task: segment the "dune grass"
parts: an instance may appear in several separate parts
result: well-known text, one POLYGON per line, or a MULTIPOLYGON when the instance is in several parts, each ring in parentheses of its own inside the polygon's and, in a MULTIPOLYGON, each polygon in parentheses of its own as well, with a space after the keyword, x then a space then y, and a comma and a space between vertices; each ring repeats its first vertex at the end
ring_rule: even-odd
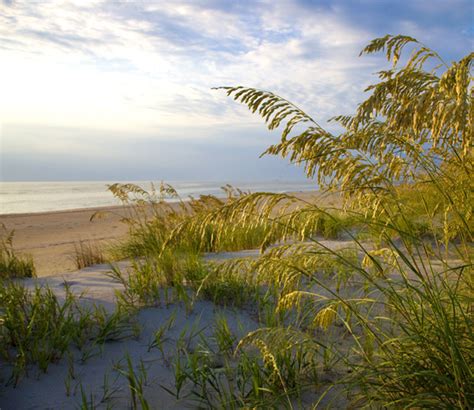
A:
POLYGON ((86 307, 81 305, 80 299, 72 293, 66 284, 64 298, 60 299, 50 288, 36 286, 32 291, 26 288, 20 283, 3 280, 0 284, 0 353, 4 362, 9 364, 12 370, 9 382, 15 385, 36 366, 42 372, 46 372, 51 363, 57 363, 73 346, 83 353, 84 360, 91 355, 96 348, 108 341, 132 336, 135 332, 128 312, 123 311, 109 314, 99 306, 86 307))
MULTIPOLYGON (((204 195, 197 198, 181 198, 171 185, 163 183, 157 188, 153 187, 151 193, 134 184, 116 184, 109 186, 110 191, 127 206, 128 215, 124 220, 129 224, 129 239, 113 248, 112 252, 114 259, 153 256, 161 253, 165 247, 176 249, 182 252, 198 253, 209 252, 230 252, 257 248, 278 242, 285 231, 288 235, 288 224, 294 230, 300 227, 315 236, 320 236, 327 239, 338 239, 344 232, 344 228, 357 229, 358 220, 338 209, 328 210, 317 215, 311 215, 310 221, 302 215, 298 218, 287 221, 291 216, 291 208, 296 202, 292 199, 282 202, 281 209, 275 211, 273 215, 262 215, 262 218, 247 221, 241 211, 227 216, 228 222, 225 227, 221 224, 213 221, 213 215, 220 212, 232 203, 252 198, 253 194, 239 190, 229 185, 222 187, 225 197, 210 195, 204 195), (275 221, 281 226, 280 230, 276 229, 275 221), (166 202, 171 198, 175 203, 166 202), (200 223, 203 219, 207 223, 200 223)), ((251 213, 258 214, 262 203, 252 207, 251 213)), ((311 203, 317 199, 310 199, 311 203)))
POLYGON ((103 249, 97 242, 82 240, 74 244, 74 253, 72 257, 76 267, 78 270, 97 264, 104 264, 107 260, 103 249))
POLYGON ((373 92, 354 115, 335 118, 346 130, 339 135, 332 135, 306 114, 287 101, 271 93, 243 87, 225 87, 228 94, 263 116, 270 130, 285 124, 281 142, 267 149, 266 154, 286 156, 303 165, 309 178, 316 177, 321 187, 340 192, 344 200, 344 210, 331 210, 288 194, 239 193, 224 201, 209 197, 182 206, 183 214, 175 214, 158 236, 152 229, 154 222, 135 231, 138 247, 159 255, 174 250, 201 252, 260 247, 264 253, 255 260, 234 260, 207 269, 196 294, 219 304, 258 308, 266 305, 271 315, 255 315, 262 327, 242 338, 235 349, 236 363, 226 362, 221 372, 213 368, 213 357, 203 349, 184 353, 175 359, 176 386, 172 393, 178 397, 186 384, 201 405, 232 408, 266 406, 300 407, 309 402, 318 407, 337 385, 346 392, 346 399, 354 407, 433 408, 470 408, 474 403, 473 267, 472 156, 467 107, 472 107, 469 74, 472 54, 444 69, 440 74, 422 71, 427 59, 438 59, 437 54, 419 45, 416 40, 403 36, 389 36, 374 40, 363 52, 387 51, 387 58, 393 61, 393 70, 380 72, 380 82, 369 89, 373 92), (347 238, 353 245, 346 249, 330 246, 322 238, 347 238), (402 68, 397 65, 401 51, 409 43, 416 50, 402 68), (289 137, 296 124, 311 124, 303 133, 289 137), (321 391, 321 386, 331 372, 329 389, 321 391), (432 107, 444 107, 446 116, 432 107))
POLYGON ((2 226, 2 234, 0 240, 0 279, 15 278, 34 277, 36 274, 36 269, 33 261, 30 256, 18 255, 13 248, 14 231, 8 232, 4 226, 2 226))
MULTIPOLYGON (((273 334, 270 329, 250 335, 241 343, 254 343, 278 370, 277 355, 270 350, 295 332, 303 338, 311 338, 311 326, 329 331, 339 324, 351 341, 349 348, 332 345, 333 355, 341 357, 350 374, 337 381, 350 390, 355 406, 432 407, 468 408, 474 404, 472 290, 472 225, 472 150, 467 107, 472 107, 469 72, 473 54, 445 68, 440 76, 422 70, 427 58, 438 59, 438 55, 405 36, 387 36, 373 41, 363 52, 369 53, 386 49, 388 59, 393 61, 393 70, 380 72, 380 82, 370 88, 372 95, 360 105, 356 115, 335 118, 347 131, 337 136, 331 135, 309 116, 290 103, 271 93, 240 87, 226 87, 227 93, 264 117, 270 129, 276 128, 287 119, 281 142, 269 148, 265 153, 290 157, 292 161, 303 163, 308 177, 317 176, 320 185, 343 192, 346 210, 362 225, 363 241, 347 227, 343 227, 347 236, 353 239, 358 258, 354 259, 326 245, 292 221, 302 216, 307 221, 325 211, 311 205, 295 210, 283 223, 286 227, 280 240, 290 239, 290 233, 310 244, 297 244, 293 252, 300 257, 288 259, 281 254, 268 264, 266 273, 256 271, 257 275, 278 275, 282 280, 282 291, 277 310, 306 311, 313 324, 303 322, 273 334), (322 252, 331 254, 351 273, 340 288, 322 278, 308 258, 322 252), (416 50, 401 69, 397 66, 399 54, 406 44, 413 44, 416 50), (289 138, 289 134, 295 125, 303 122, 311 123, 305 132, 289 138), (433 106, 450 108, 449 114, 439 117, 433 106)), ((248 201, 243 200, 221 211, 222 224, 233 214, 243 212, 248 223, 257 216, 251 211, 258 205, 261 215, 270 215, 283 196, 258 194, 248 201)))

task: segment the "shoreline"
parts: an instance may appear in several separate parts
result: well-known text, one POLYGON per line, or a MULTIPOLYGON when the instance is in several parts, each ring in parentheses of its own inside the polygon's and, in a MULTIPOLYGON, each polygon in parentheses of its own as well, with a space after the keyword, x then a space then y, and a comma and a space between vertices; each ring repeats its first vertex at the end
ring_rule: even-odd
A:
MULTIPOLYGON (((106 211, 115 209, 119 210, 125 208, 133 206, 134 205, 127 205, 119 204, 117 205, 106 205, 87 207, 71 208, 52 210, 48 210, 29 212, 0 213, 0 219, 12 217, 33 216, 39 216, 53 214, 67 213, 97 211, 105 210, 106 211)), ((306 190, 290 191, 275 192, 271 192, 274 193, 294 195, 303 195, 307 194, 312 195, 316 193, 321 195, 321 191, 314 189, 310 189, 306 190)), ((220 199, 225 199, 227 195, 224 194, 220 195, 213 195, 220 199)), ((168 200, 167 203, 175 203, 180 202, 177 200, 168 200)), ((182 197, 183 201, 187 202, 189 199, 189 197, 182 197)), ((263 192, 268 192, 266 191, 260 191, 263 192)))
POLYGON ((54 210, 31 212, 7 213, 0 213, 0 219, 12 217, 35 216, 42 216, 52 214, 72 213, 79 212, 95 212, 103 210, 109 210, 126 208, 132 205, 106 205, 104 206, 90 207, 74 208, 58 210, 54 210))
MULTIPOLYGON (((0 217, 23 214, 54 212, 73 211, 94 208, 108 208, 122 205, 121 201, 116 198, 107 187, 116 182, 110 181, 73 181, 61 182, 57 181, 31 182, 6 182, 0 181, 0 217)), ((317 188, 314 183, 309 181, 277 181, 251 181, 233 182, 229 185, 236 189, 240 187, 243 191, 260 192, 265 191, 278 192, 312 191, 317 188)), ((213 182, 169 181, 184 201, 190 196, 197 198, 201 195, 214 195, 218 197, 226 197, 223 187, 228 185, 227 181, 213 182)), ((122 181, 121 183, 130 183, 141 187, 151 192, 151 181, 122 181)), ((167 198, 167 202, 174 202, 176 198, 167 198)), ((157 190, 160 185, 156 181, 154 185, 157 190)))

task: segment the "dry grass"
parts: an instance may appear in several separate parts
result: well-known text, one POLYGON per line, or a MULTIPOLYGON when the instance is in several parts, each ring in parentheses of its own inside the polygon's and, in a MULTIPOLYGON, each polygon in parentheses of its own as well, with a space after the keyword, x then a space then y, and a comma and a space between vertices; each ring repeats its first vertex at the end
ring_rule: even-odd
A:
POLYGON ((82 240, 74 245, 75 251, 74 255, 72 257, 77 269, 79 270, 92 265, 105 263, 106 259, 104 251, 101 245, 96 242, 82 240))

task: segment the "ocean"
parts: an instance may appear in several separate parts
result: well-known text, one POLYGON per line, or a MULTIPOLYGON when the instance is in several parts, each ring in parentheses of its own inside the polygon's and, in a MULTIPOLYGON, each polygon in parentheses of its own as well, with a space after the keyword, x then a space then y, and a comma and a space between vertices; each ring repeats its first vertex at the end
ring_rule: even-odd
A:
MULTIPOLYGON (((0 214, 31 213, 120 205, 119 201, 107 190, 107 185, 114 182, 96 181, 77 181, 72 182, 0 182, 0 214)), ((229 182, 233 186, 246 191, 256 192, 260 191, 273 192, 286 192, 311 190, 316 188, 315 182, 307 181, 262 181, 258 182, 229 182)), ((178 181, 170 183, 178 192, 181 197, 185 198, 191 195, 195 197, 204 194, 210 194, 224 196, 221 187, 228 182, 209 182, 178 181)), ((145 189, 150 189, 150 181, 133 181, 145 189)), ((154 184, 158 186, 160 182, 154 184)))

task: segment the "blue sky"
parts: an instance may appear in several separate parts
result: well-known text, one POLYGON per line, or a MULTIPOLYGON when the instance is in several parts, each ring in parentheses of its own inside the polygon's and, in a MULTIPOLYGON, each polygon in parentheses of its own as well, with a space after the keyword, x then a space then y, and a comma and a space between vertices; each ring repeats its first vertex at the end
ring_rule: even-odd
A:
POLYGON ((0 1, 0 118, 1 180, 249 180, 302 178, 301 170, 277 158, 257 159, 264 148, 278 140, 278 132, 267 132, 259 118, 211 87, 226 85, 243 85, 271 90, 293 101, 323 123, 334 114, 350 114, 362 99, 365 86, 376 80, 373 74, 388 65, 380 56, 358 57, 361 48, 373 38, 390 33, 411 35, 439 52, 448 61, 459 59, 473 49, 473 7, 470 1, 460 0, 260 1, 86 1, 0 1))

